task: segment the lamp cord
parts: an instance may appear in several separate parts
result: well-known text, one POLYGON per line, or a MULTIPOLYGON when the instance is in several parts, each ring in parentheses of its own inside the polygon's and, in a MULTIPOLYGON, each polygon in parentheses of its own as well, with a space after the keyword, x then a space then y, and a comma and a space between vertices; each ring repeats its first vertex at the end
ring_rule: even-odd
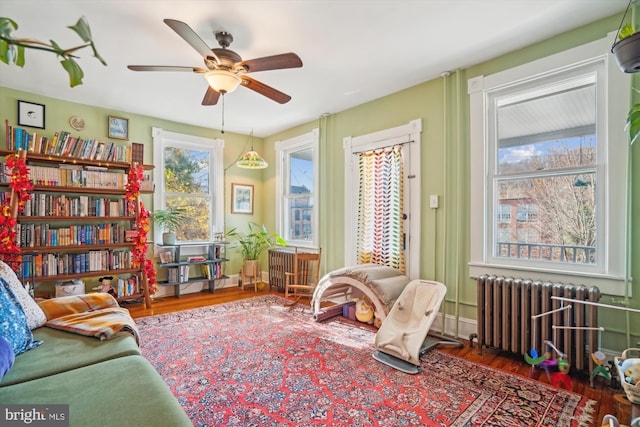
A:
POLYGON ((236 164, 242 157, 245 152, 246 154, 246 148, 249 147, 250 142, 252 147, 252 142, 248 141, 247 141, 244 146, 236 160, 224 169, 225 172, 236 164))

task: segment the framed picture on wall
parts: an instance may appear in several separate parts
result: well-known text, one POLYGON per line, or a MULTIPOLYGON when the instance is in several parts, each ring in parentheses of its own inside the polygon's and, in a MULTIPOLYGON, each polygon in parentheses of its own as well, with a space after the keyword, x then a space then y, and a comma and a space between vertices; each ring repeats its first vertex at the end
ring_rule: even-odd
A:
POLYGON ((128 140, 128 130, 129 124, 128 119, 110 116, 108 118, 108 134, 109 138, 117 139, 128 140))
POLYGON ((18 125, 43 129, 45 128, 45 105, 18 100, 18 125))
POLYGON ((253 214, 253 198, 254 186, 252 185, 232 183, 232 205, 231 212, 236 213, 253 214))

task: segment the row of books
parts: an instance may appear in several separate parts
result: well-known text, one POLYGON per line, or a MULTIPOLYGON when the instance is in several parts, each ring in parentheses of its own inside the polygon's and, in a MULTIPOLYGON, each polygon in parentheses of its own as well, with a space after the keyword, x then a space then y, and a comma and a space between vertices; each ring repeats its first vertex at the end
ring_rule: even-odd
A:
POLYGON ((64 227, 54 228, 48 223, 35 224, 25 223, 20 223, 16 225, 16 244, 20 247, 24 248, 45 246, 49 247, 78 245, 113 244, 123 243, 127 241, 126 233, 129 229, 126 225, 117 223, 109 224, 73 225, 64 227))
MULTIPOLYGON (((62 165, 58 168, 45 167, 44 166, 30 166, 30 181, 37 185, 45 185, 60 186, 64 185, 73 186, 86 186, 94 188, 108 188, 123 189, 127 182, 127 175, 122 173, 112 172, 108 172, 108 168, 99 166, 87 166, 83 167, 79 165, 62 165), (61 179, 72 182, 70 184, 60 184, 61 179), (109 175, 96 175, 94 172, 104 173, 109 175), (69 170, 74 171, 86 171, 84 172, 69 172, 69 170)), ((11 183, 11 172, 4 162, 0 158, 0 183, 11 183)), ((150 192, 154 191, 155 186, 151 179, 150 173, 145 173, 140 183, 141 190, 150 192)))
POLYGON ((223 277, 223 266, 222 262, 215 262, 217 263, 202 264, 201 269, 204 277, 210 280, 213 279, 218 279, 223 277))
POLYGON ((22 264, 22 276, 23 280, 34 277, 49 277, 67 274, 78 274, 91 272, 114 271, 132 268, 132 255, 131 251, 96 250, 83 253, 52 253, 24 254, 22 264))
POLYGON ((180 266, 168 268, 167 271, 167 279, 169 283, 181 283, 189 281, 189 265, 180 265, 180 266))
POLYGON ((6 163, 2 161, 2 158, 0 158, 0 183, 10 183, 11 181, 11 170, 7 167, 6 163))
POLYGON ((88 166, 83 167, 78 165, 61 165, 57 167, 36 166, 32 165, 30 168, 30 174, 29 179, 34 185, 47 186, 61 186, 91 188, 110 189, 124 190, 127 183, 127 175, 123 173, 109 172, 107 168, 88 166))
POLYGON ((131 148, 127 146, 121 146, 109 141, 105 142, 95 139, 85 139, 72 135, 67 131, 55 132, 53 138, 48 138, 36 132, 31 132, 22 128, 10 126, 8 120, 5 120, 7 149, 11 151, 23 150, 39 154, 103 161, 126 162, 131 163, 131 148))
POLYGON ((69 196, 65 194, 60 195, 40 193, 36 193, 25 203, 23 216, 57 216, 90 217, 109 217, 126 216, 131 202, 121 198, 116 200, 94 196, 69 196))
POLYGON ((127 296, 136 295, 141 293, 138 277, 134 275, 127 279, 118 279, 114 287, 118 298, 127 296))

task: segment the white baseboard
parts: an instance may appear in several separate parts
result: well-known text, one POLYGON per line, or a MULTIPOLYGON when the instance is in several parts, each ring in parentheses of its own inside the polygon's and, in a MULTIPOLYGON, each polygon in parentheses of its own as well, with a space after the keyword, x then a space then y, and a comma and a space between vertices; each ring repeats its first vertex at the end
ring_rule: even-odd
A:
POLYGON ((432 324, 431 331, 441 334, 451 336, 455 338, 469 339, 469 336, 473 333, 477 333, 477 321, 472 319, 464 318, 460 317, 458 320, 457 334, 456 331, 456 318, 452 315, 446 315, 445 326, 443 331, 443 316, 440 312, 432 324))
MULTIPOLYGON (((200 282, 193 282, 185 285, 181 285, 180 294, 183 295, 197 293, 208 290, 208 285, 206 281, 200 282)), ((233 274, 222 280, 216 281, 216 289, 228 288, 238 286, 239 280, 239 274, 233 274)), ((153 296, 154 298, 170 296, 174 295, 174 286, 158 286, 158 291, 153 296)), ((268 284, 268 272, 263 271, 261 274, 261 281, 268 284)))

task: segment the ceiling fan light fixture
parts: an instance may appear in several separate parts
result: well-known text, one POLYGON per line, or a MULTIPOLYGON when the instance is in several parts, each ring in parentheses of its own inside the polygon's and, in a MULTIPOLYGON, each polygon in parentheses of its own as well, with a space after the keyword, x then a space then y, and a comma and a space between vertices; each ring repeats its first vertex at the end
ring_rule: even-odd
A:
POLYGON ((208 83, 212 88, 221 93, 228 93, 232 92, 239 86, 241 82, 241 78, 237 75, 225 70, 210 70, 204 74, 205 77, 208 83))
POLYGON ((268 163, 255 151, 252 149, 246 153, 237 161, 236 166, 240 168, 251 169, 263 169, 268 167, 268 163))

